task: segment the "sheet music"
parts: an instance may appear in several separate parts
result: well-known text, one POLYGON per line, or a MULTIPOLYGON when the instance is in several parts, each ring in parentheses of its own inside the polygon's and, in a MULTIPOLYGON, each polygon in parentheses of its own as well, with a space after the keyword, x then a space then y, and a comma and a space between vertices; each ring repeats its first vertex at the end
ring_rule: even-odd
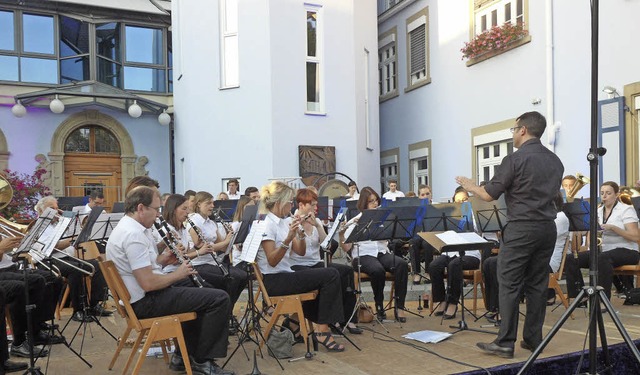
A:
POLYGON ((439 239, 443 241, 447 245, 452 245, 465 244, 476 243, 487 242, 485 239, 474 232, 464 232, 458 233, 454 231, 447 231, 436 235, 439 239))
POLYGON ((48 258, 54 250, 55 246, 62 236, 68 227, 71 220, 70 218, 60 217, 53 233, 47 240, 46 245, 42 253, 48 258))
POLYGON ((453 335, 447 332, 425 330, 423 331, 413 332, 402 336, 402 337, 418 341, 425 343, 438 343, 453 335))
POLYGON ((243 244, 240 260, 249 263, 253 263, 257 255, 262 240, 265 235, 266 227, 266 221, 254 221, 251 227, 251 229, 245 240, 243 244))
POLYGON ((340 209, 340 210, 337 214, 334 222, 328 234, 320 245, 321 248, 326 249, 329 247, 330 242, 338 231, 340 224, 345 217, 347 209, 348 208, 344 207, 340 209))

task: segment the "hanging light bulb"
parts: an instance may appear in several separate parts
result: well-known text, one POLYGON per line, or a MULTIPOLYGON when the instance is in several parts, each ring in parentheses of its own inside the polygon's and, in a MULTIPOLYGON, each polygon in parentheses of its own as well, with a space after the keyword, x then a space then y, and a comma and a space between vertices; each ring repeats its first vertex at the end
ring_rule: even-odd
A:
POLYGON ((128 108, 128 112, 130 116, 134 118, 138 118, 141 116, 142 112, 142 108, 137 104, 137 100, 134 100, 132 105, 128 108))
POLYGON ((14 116, 20 118, 26 115, 26 109, 19 100, 18 100, 11 110, 14 116))
POLYGON ((158 117, 158 122, 163 126, 167 126, 170 124, 171 120, 171 116, 164 110, 158 117))
POLYGON ((64 103, 60 100, 57 94, 56 94, 54 99, 51 101, 49 106, 51 111, 54 113, 59 114, 63 112, 65 108, 65 107, 64 103))

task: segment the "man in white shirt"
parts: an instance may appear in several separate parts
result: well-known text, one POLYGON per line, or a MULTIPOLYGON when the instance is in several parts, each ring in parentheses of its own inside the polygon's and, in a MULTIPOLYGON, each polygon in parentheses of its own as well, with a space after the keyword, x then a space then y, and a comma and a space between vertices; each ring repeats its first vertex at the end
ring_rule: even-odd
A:
POLYGON ((389 187, 389 191, 383 194, 383 198, 387 200, 395 201, 397 197, 405 197, 404 193, 398 190, 397 189, 397 180, 390 180, 388 181, 389 187))
POLYGON ((253 200, 256 205, 258 205, 260 200, 260 193, 257 187, 253 186, 252 186, 245 188, 245 194, 243 194, 253 200))
MULTIPOLYGON (((160 205, 160 195, 157 189, 141 186, 130 191, 125 200, 125 215, 113 231, 108 241, 106 253, 107 259, 113 261, 131 296, 131 304, 138 318, 148 318, 194 311, 198 314, 196 320, 183 323, 182 327, 194 374, 235 374, 218 366, 213 359, 226 357, 227 352, 229 296, 223 291, 219 289, 173 286, 178 282, 195 273, 189 261, 182 263, 175 271, 163 274, 160 267, 177 262, 175 257, 167 249, 159 255, 150 229, 159 215, 160 205)), ((177 369, 180 361, 172 359, 171 364, 177 369)), ((181 358, 180 354, 176 352, 176 357, 181 358)))
POLYGON ((90 195, 89 198, 89 202, 85 205, 84 210, 80 213, 87 216, 95 206, 104 206, 104 196, 102 192, 98 190, 93 190, 90 195))
POLYGON ((227 186, 228 192, 227 190, 228 199, 231 200, 236 200, 240 199, 241 195, 238 190, 239 188, 239 181, 236 179, 232 179, 227 182, 227 186))

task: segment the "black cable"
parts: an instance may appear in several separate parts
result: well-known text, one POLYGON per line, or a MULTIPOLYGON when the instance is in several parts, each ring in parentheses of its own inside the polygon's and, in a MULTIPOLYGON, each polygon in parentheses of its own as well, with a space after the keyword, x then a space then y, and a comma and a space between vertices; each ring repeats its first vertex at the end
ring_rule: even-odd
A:
POLYGON ((373 329, 366 327, 360 327, 364 330, 369 331, 373 333, 373 338, 385 342, 395 342, 411 347, 420 351, 428 353, 434 355, 439 358, 453 363, 472 368, 482 370, 488 374, 491 375, 491 372, 486 368, 479 366, 471 365, 471 364, 446 357, 438 353, 409 341, 399 340, 393 337, 386 334, 375 331, 373 329), (376 337, 376 335, 382 336, 387 339, 376 337))

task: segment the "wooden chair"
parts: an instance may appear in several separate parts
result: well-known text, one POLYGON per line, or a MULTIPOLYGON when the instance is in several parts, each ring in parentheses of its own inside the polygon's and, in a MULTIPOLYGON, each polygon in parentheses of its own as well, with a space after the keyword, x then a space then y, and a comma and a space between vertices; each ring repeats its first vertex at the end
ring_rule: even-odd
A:
MULTIPOLYGON (((102 255, 99 251, 95 241, 90 241, 82 243, 80 246, 84 249, 84 256, 80 255, 78 249, 76 249, 76 258, 86 260, 91 260, 95 259, 102 260, 102 255)), ((61 311, 65 306, 70 294, 70 290, 67 279, 63 277, 63 289, 64 291, 62 297, 58 303, 56 307, 55 314, 57 320, 61 320, 61 311)), ((87 300, 89 300, 91 293, 91 280, 92 276, 85 276, 85 281, 87 289, 87 300)))
POLYGON ((640 279, 640 262, 639 264, 633 265, 626 265, 614 268, 613 273, 614 275, 623 276, 637 276, 635 283, 636 288, 638 284, 638 281, 636 281, 640 279))
MULTIPOLYGON (((300 325, 300 330, 306 347, 309 338, 308 336, 310 331, 313 332, 313 327, 311 322, 305 319, 302 307, 302 302, 316 299, 318 294, 317 290, 304 293, 278 296, 271 296, 269 295, 263 282, 263 276, 257 264, 253 263, 253 267, 255 275, 259 288, 259 293, 255 294, 261 294, 263 300, 268 307, 273 307, 273 311, 270 317, 266 316, 268 322, 263 335, 266 342, 274 326, 278 321, 280 317, 287 314, 292 315, 297 314, 300 325)), ((265 342, 260 342, 261 349, 265 342)))
MULTIPOLYGON (((548 288, 553 289, 557 295, 560 299, 566 310, 569 308, 569 304, 567 296, 564 293, 558 281, 561 280, 563 272, 567 254, 568 252, 572 252, 571 248, 574 238, 571 233, 567 238, 563 250, 563 255, 561 259, 561 263, 559 267, 557 272, 553 272, 549 274, 548 288)), ((573 312, 571 315, 571 319, 575 319, 573 312)))
MULTIPOLYGON (((482 295, 483 301, 485 294, 485 288, 482 273, 482 269, 480 265, 480 268, 472 270, 463 270, 463 279, 467 280, 473 283, 472 292, 473 290, 473 305, 472 310, 474 315, 478 314, 477 313, 478 287, 480 287, 482 295)), ((486 300, 485 305, 486 307, 486 300)))
MULTIPOLYGON (((391 281, 391 288, 389 297, 389 301, 385 304, 384 308, 385 310, 390 309, 393 305, 395 294, 395 279, 393 274, 389 272, 385 272, 385 281, 391 281)), ((361 272, 360 277, 361 282, 370 282, 371 278, 367 273, 361 272)), ((355 290, 360 290, 358 275, 357 271, 354 271, 354 282, 355 290)))
POLYGON ((115 300, 115 304, 119 313, 126 321, 127 325, 109 365, 109 371, 113 368, 116 360, 124 346, 132 330, 138 331, 138 335, 132 348, 122 373, 126 374, 129 367, 145 336, 146 340, 141 350, 132 373, 138 374, 148 351, 153 342, 161 342, 165 363, 169 362, 165 344, 168 339, 176 339, 181 351, 187 374, 191 375, 192 372, 187 349, 180 323, 196 319, 196 312, 191 312, 145 319, 138 319, 130 303, 130 295, 121 277, 112 261, 105 261, 100 263, 100 268, 115 300))

